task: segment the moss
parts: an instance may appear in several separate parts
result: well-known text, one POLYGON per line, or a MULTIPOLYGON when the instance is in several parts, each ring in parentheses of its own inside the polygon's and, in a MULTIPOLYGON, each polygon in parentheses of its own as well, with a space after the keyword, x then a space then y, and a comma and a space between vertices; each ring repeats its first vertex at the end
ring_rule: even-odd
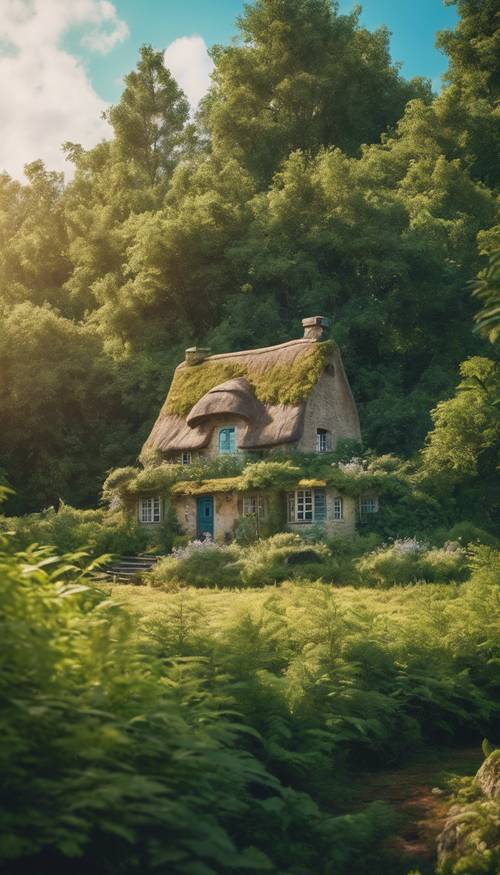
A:
POLYGON ((171 487, 172 494, 194 495, 198 495, 222 492, 240 491, 245 488, 243 478, 241 477, 228 477, 205 480, 200 482, 186 481, 182 481, 178 482, 171 487))
POLYGON ((185 416, 191 409, 209 390, 231 378, 245 377, 252 386, 258 400, 267 404, 296 404, 305 399, 316 384, 334 349, 333 341, 326 341, 309 348, 292 363, 271 365, 265 369, 253 368, 251 364, 235 361, 207 361, 195 366, 181 368, 176 370, 165 405, 162 410, 163 413, 185 416))
POLYGON ((297 484, 299 488, 304 489, 309 489, 314 488, 325 487, 327 484, 326 480, 322 479, 314 479, 302 478, 297 484))
POLYGON ((187 415, 196 402, 212 388, 234 377, 246 376, 245 368, 235 363, 223 362, 207 362, 194 366, 186 367, 176 370, 162 413, 175 414, 183 416, 187 415))

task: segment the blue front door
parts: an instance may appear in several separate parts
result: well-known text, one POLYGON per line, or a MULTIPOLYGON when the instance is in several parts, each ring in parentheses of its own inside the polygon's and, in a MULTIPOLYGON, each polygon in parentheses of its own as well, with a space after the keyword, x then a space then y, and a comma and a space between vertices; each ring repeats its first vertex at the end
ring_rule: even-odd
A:
POLYGON ((197 497, 197 538, 203 540, 209 537, 213 538, 214 532, 214 503, 213 496, 197 497))

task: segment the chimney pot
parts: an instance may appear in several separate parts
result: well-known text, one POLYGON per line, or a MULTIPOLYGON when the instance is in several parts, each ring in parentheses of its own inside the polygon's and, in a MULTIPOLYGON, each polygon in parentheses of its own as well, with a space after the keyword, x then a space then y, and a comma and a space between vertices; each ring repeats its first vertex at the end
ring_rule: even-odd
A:
POLYGON ((198 347, 194 346, 185 350, 185 361, 188 366, 200 364, 203 361, 209 356, 210 352, 210 348, 206 348, 198 347))
POLYGON ((321 340, 327 328, 329 328, 331 324, 331 320, 327 317, 323 316, 315 316, 311 317, 308 317, 302 320, 302 324, 304 328, 304 338, 310 340, 314 340, 318 341, 321 340))

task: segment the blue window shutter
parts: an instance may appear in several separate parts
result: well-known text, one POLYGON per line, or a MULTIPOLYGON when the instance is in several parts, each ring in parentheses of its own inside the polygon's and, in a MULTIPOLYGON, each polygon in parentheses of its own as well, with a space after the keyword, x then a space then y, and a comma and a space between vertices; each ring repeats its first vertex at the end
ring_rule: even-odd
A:
POLYGON ((314 521, 322 521, 326 520, 326 493, 324 489, 314 489, 314 521))

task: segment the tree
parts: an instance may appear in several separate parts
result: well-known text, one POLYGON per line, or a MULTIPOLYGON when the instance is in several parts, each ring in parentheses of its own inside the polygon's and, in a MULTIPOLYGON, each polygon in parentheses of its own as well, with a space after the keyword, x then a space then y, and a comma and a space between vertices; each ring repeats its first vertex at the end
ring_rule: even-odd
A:
POLYGON ((143 45, 140 50, 140 59, 136 69, 125 77, 125 89, 118 104, 107 111, 106 116, 112 125, 119 155, 126 161, 131 162, 136 172, 146 180, 149 186, 155 187, 169 178, 179 158, 184 140, 184 130, 189 114, 189 103, 168 70, 164 66, 162 53, 154 51, 150 45, 143 45))
POLYGON ((456 506, 458 518, 477 520, 481 525, 484 519, 496 530, 500 519, 500 489, 498 481, 498 469, 500 462, 500 409, 498 405, 500 394, 500 368, 498 362, 482 357, 473 357, 460 365, 461 380, 453 397, 439 403, 432 412, 434 427, 429 434, 422 454, 423 464, 423 475, 432 490, 448 492, 456 506))
POLYGON ((496 186, 500 181, 500 15, 497 0, 445 0, 449 4, 457 5, 460 18, 454 31, 444 31, 438 34, 437 45, 447 53, 450 63, 446 78, 449 84, 437 102, 437 109, 444 125, 449 126, 454 133, 456 150, 467 162, 474 176, 489 185, 496 186))
POLYGON ((111 363, 103 354, 100 340, 90 329, 79 326, 48 308, 26 302, 2 311, 0 323, 0 403, 2 411, 2 427, 0 435, 0 467, 6 470, 9 482, 18 492, 10 504, 11 509, 22 512, 36 510, 58 503, 60 498, 79 504, 93 503, 106 470, 126 457, 133 458, 130 451, 132 444, 111 363))
POLYGON ((316 152, 322 147, 335 145, 354 155, 362 143, 376 142, 385 130, 396 123, 408 99, 418 96, 430 98, 429 86, 421 81, 405 82, 390 61, 387 30, 383 29, 370 33, 358 25, 358 11, 344 17, 337 14, 337 6, 328 0, 258 0, 246 5, 238 23, 241 35, 241 44, 213 49, 215 65, 212 90, 204 102, 201 115, 210 133, 213 151, 237 158, 252 174, 261 186, 265 186, 290 152, 297 149, 316 152))
POLYGON ((24 185, 12 180, 5 174, 0 176, 0 282, 0 300, 14 304, 28 299, 36 304, 50 303, 66 315, 72 315, 72 305, 63 287, 71 272, 71 264, 68 251, 68 239, 63 206, 63 174, 46 170, 42 161, 36 161, 24 167, 28 183, 24 185))
POLYGON ((496 249, 490 254, 488 264, 479 274, 473 292, 474 296, 480 299, 482 303, 482 308, 475 316, 476 328, 494 344, 500 337, 500 249, 496 249))

